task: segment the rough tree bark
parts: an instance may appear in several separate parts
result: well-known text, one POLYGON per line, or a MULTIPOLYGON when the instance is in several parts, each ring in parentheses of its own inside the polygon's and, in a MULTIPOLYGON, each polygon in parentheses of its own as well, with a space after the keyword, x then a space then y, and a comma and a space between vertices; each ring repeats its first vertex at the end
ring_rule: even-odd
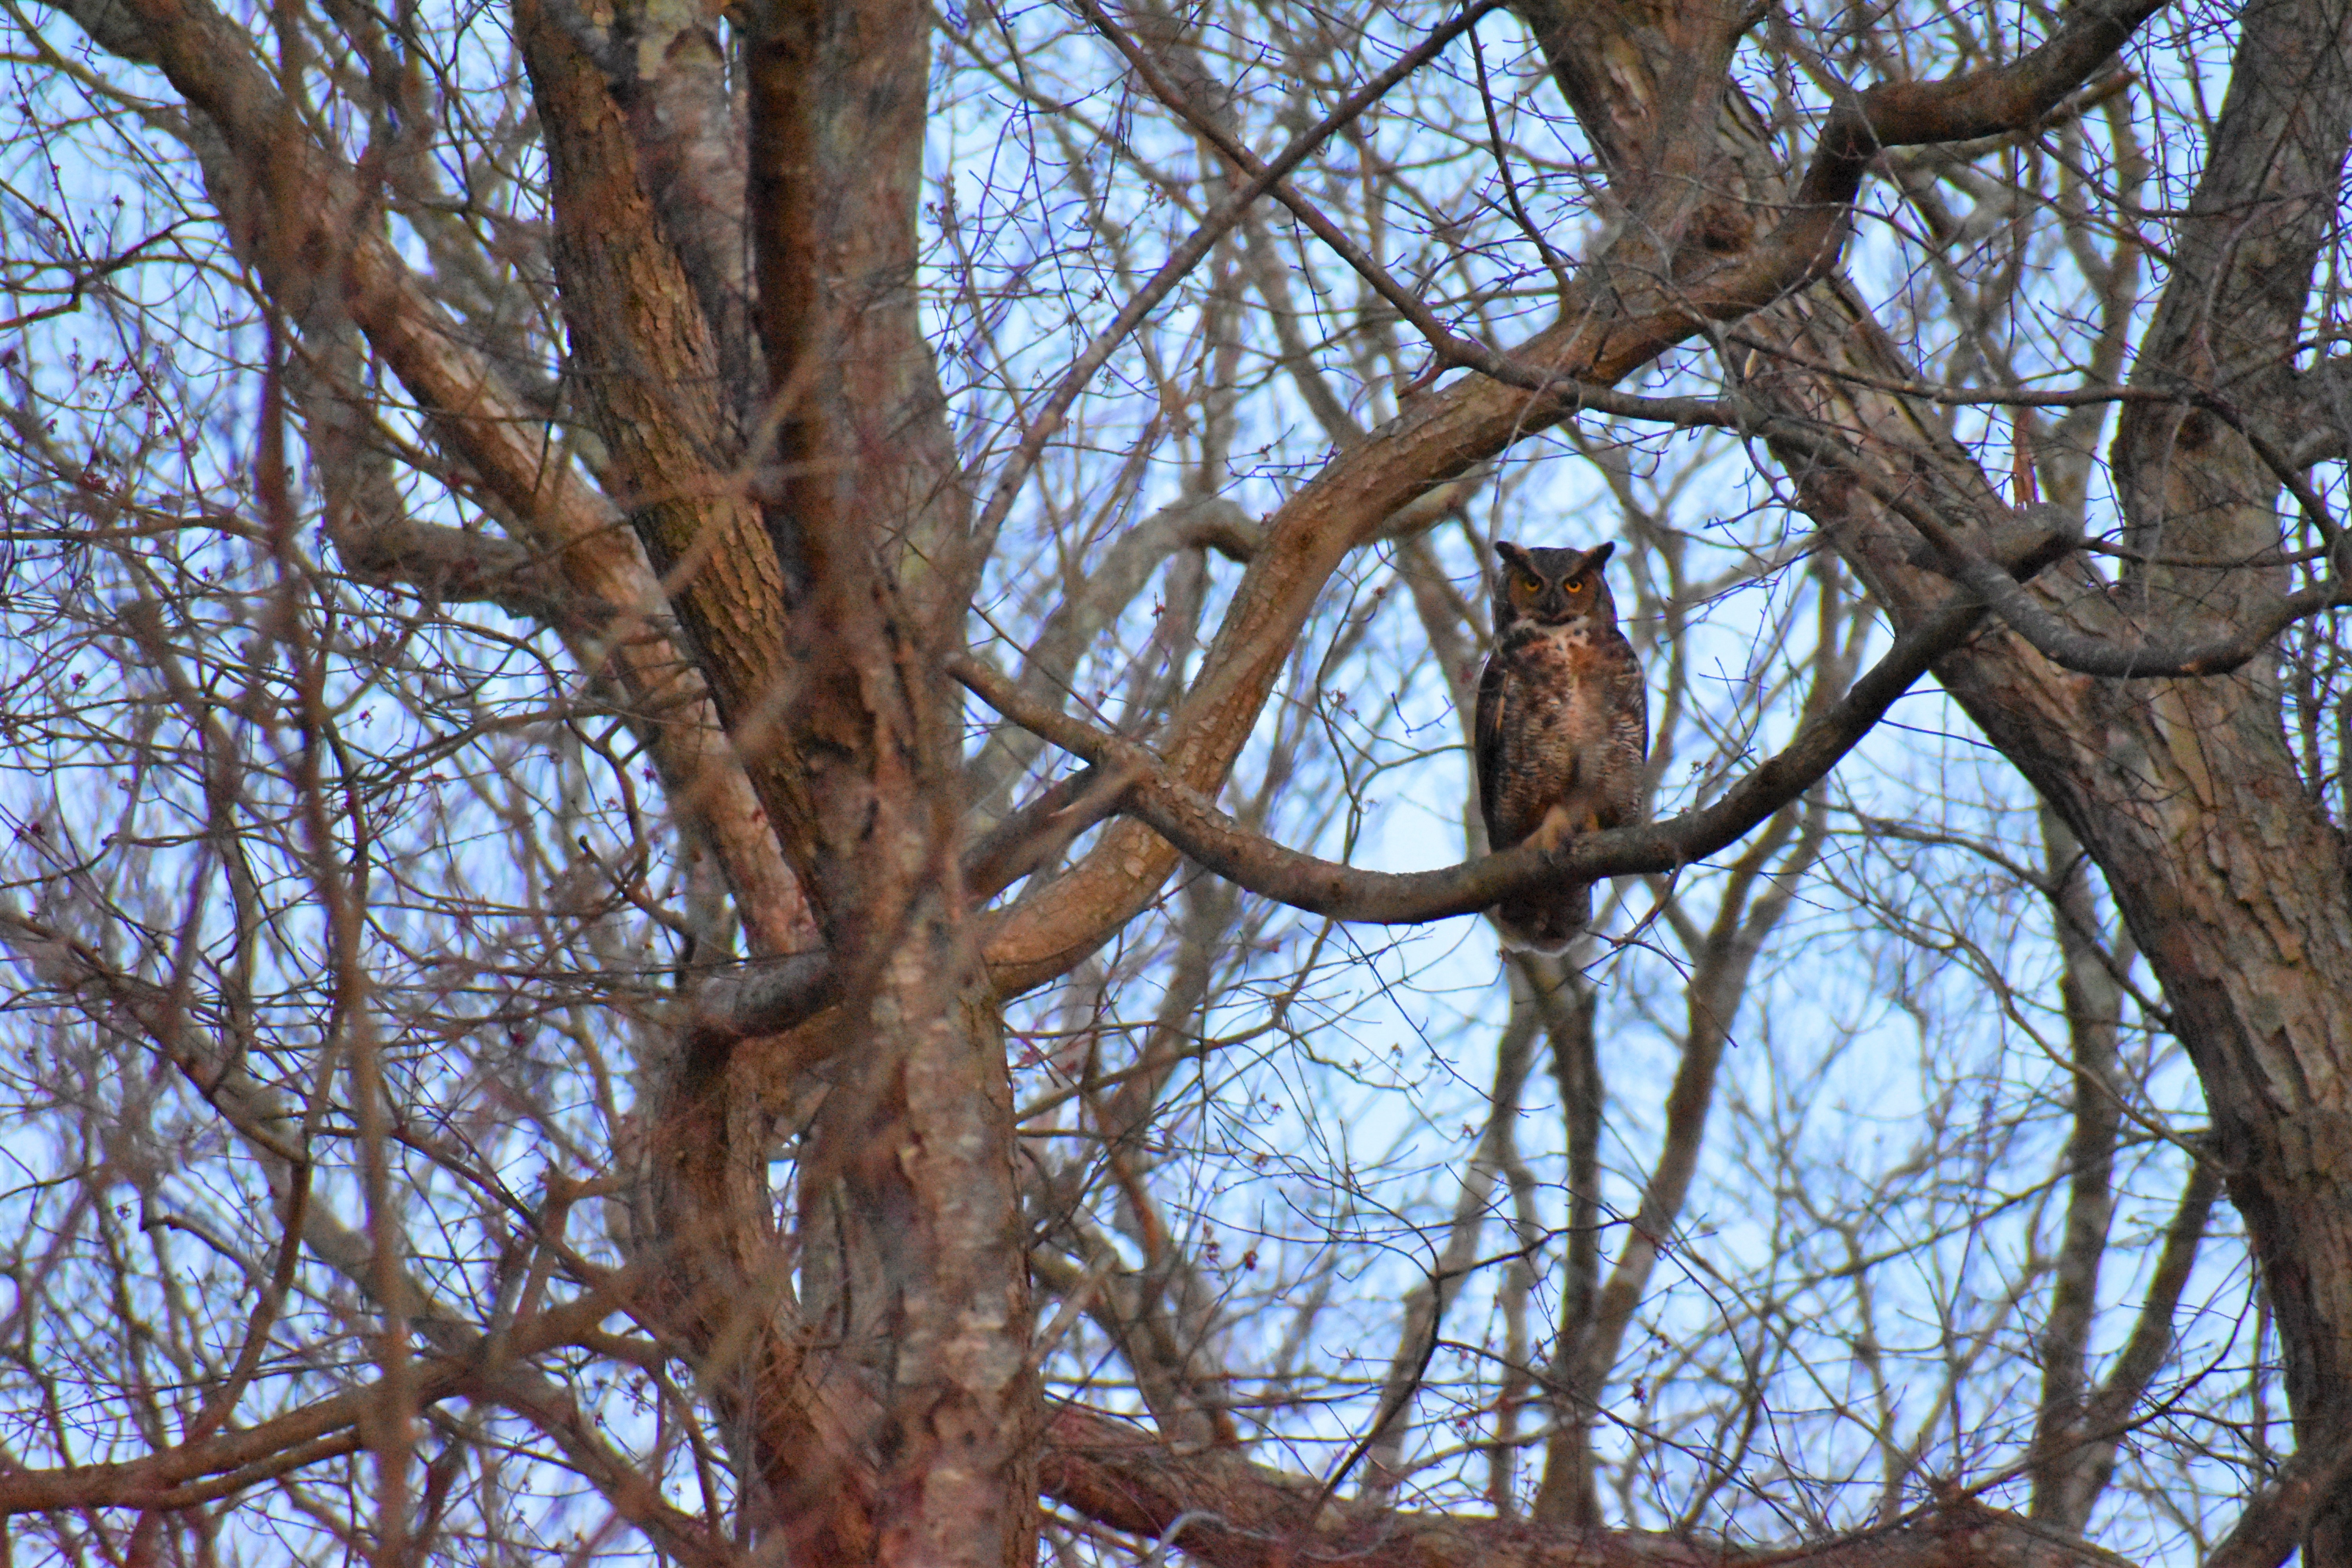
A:
MULTIPOLYGON (((934 671, 961 636, 971 587, 970 509, 917 313, 914 272, 929 56, 926 12, 887 3, 761 6, 747 16, 748 184, 735 189, 735 163, 697 150, 725 134, 698 80, 607 84, 595 47, 527 2, 516 13, 555 154, 556 258, 578 366, 613 460, 608 484, 640 500, 631 516, 709 679, 714 700, 823 933, 836 1005, 800 1035, 742 1053, 684 1051, 653 1120, 656 1231, 677 1246, 670 1312, 761 1483, 751 1509, 796 1562, 1020 1563, 1034 1549, 1034 1405, 1026 1269, 1013 1194, 1010 1082, 992 996, 960 875, 961 718, 934 671), (797 1230, 777 1232, 762 1173, 770 1121, 806 1052, 829 1069, 800 1166, 797 1230), (729 276, 696 217, 748 214, 751 275, 729 276), (767 368, 746 405, 727 395, 755 340, 767 368)), ((664 54, 693 60, 707 44, 685 30, 664 54)))

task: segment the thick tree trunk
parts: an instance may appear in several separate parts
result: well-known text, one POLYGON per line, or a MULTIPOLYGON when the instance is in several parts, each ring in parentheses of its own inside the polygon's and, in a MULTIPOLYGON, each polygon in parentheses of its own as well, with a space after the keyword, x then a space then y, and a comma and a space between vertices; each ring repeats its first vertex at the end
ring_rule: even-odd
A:
POLYGON ((913 291, 929 56, 929 12, 898 0, 756 5, 746 16, 750 159, 743 181, 766 379, 748 412, 730 391, 744 279, 717 265, 692 208, 646 189, 647 177, 681 178, 709 128, 665 153, 646 84, 611 83, 588 47, 524 0, 516 8, 553 154, 558 259, 577 371, 613 460, 608 484, 640 501, 632 517, 694 642, 719 710, 824 934, 840 1004, 793 1035, 674 1064, 651 1117, 655 1232, 674 1252, 667 1299, 670 1327, 693 1351, 755 1487, 746 1514, 790 1562, 1010 1565, 1034 1552, 1035 1393, 1026 1264, 1013 1180, 1013 1104, 998 1012, 961 880, 961 703, 940 691, 943 654, 962 638, 971 515, 913 291), (765 1174, 779 1117, 809 1105, 793 1226, 777 1226, 765 1174))

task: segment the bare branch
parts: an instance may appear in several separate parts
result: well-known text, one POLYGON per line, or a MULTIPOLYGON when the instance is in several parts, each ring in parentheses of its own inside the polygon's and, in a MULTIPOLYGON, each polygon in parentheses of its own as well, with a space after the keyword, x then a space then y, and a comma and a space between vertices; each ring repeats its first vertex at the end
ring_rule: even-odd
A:
POLYGON ((1008 679, 969 654, 951 657, 948 670, 999 710, 1091 763, 1136 773, 1124 810, 1209 868, 1262 896, 1335 919, 1392 924, 1418 923, 1482 910, 1507 895, 1551 882, 1678 870, 1729 846, 1821 780, 1934 663, 1966 643, 1984 612, 1970 593, 1917 624, 1833 706, 1809 723, 1784 751, 1752 771, 1717 802, 1659 823, 1580 837, 1550 853, 1532 844, 1441 871, 1387 873, 1359 869, 1282 848, 1245 831, 1143 749, 1025 700, 1008 679))
POLYGON ((1052 1416, 1043 1477, 1047 1495, 1104 1525, 1154 1539, 1189 1515, 1181 1541, 1188 1554, 1214 1568, 1263 1568, 1293 1560, 1310 1542, 1313 1552, 1379 1568, 1718 1568, 1726 1564, 1818 1564, 1822 1568, 2051 1568, 2075 1563, 2090 1568, 2127 1568, 2121 1560, 1969 1500, 1845 1540, 1792 1551, 1761 1552, 1627 1531, 1602 1534, 1511 1521, 1402 1511, 1372 1503, 1322 1498, 1318 1485, 1221 1453, 1186 1454, 1119 1422, 1068 1406, 1052 1416))

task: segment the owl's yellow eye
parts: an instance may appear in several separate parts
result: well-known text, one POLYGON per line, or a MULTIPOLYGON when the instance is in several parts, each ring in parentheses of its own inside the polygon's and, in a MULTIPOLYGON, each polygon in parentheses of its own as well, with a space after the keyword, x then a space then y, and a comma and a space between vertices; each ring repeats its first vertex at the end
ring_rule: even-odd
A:
POLYGON ((1567 581, 1563 585, 1564 592, 1570 594, 1576 594, 1584 591, 1586 584, 1585 580, 1580 576, 1567 581))
POLYGON ((1515 573, 1515 585, 1523 591, 1532 593, 1539 591, 1542 585, 1541 579, 1535 574, 1521 568, 1515 573))

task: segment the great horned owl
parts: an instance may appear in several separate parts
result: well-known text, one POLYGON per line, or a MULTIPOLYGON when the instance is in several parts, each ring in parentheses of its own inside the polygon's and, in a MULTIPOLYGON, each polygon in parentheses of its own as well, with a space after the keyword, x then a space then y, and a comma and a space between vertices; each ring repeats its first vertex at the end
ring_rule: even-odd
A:
MULTIPOLYGON (((1647 742, 1646 690, 1633 650, 1619 628, 1602 567, 1614 544, 1586 549, 1535 548, 1499 542, 1494 546, 1502 564, 1494 595, 1495 648, 1479 679, 1474 746, 1481 805, 1491 850, 1500 852, 1532 837, 1553 848, 1570 836, 1638 822, 1647 742)), ((1590 882, 1549 886, 1500 902, 1494 911, 1507 945, 1549 953, 1562 952, 1591 921, 1590 882)))

